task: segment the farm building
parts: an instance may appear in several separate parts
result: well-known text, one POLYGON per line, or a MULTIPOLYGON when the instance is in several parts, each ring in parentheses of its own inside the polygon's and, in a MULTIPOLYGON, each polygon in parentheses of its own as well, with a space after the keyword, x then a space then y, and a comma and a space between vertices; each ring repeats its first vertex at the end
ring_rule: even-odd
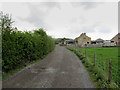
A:
POLYGON ((62 38, 60 42, 58 43, 61 45, 66 45, 66 38, 62 38))
POLYGON ((104 42, 104 40, 100 38, 97 39, 93 41, 90 42, 92 43, 87 46, 89 47, 102 47, 102 46, 104 42))
POLYGON ((66 40, 66 44, 69 45, 74 44, 74 40, 66 40))
POLYGON ((91 40, 91 44, 101 44, 105 41, 103 39, 99 38, 99 39, 92 41, 91 40))
POLYGON ((119 33, 111 39, 111 42, 115 42, 117 46, 120 46, 120 33, 119 33))
POLYGON ((91 43, 91 38, 86 35, 86 33, 82 33, 79 37, 75 38, 75 45, 81 47, 87 47, 87 45, 91 43))
POLYGON ((102 46, 105 47, 111 47, 116 46, 116 43, 109 40, 106 40, 104 41, 102 46))
POLYGON ((99 38, 96 40, 95 39, 96 44, 101 44, 105 41, 103 39, 99 38))
POLYGON ((98 38, 100 39, 94 40, 96 41, 91 41, 91 44, 88 45, 88 47, 111 47, 116 46, 116 43, 109 40, 105 40, 98 38))
POLYGON ((64 46, 69 45, 73 45, 74 44, 74 40, 66 38, 62 38, 60 42, 59 43, 61 46, 64 45, 62 46, 66 45, 64 46))

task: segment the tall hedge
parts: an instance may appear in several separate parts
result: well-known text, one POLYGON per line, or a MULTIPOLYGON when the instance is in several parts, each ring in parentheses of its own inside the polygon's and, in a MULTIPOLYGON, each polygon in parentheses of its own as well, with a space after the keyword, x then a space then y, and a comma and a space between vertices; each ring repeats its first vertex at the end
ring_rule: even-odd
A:
POLYGON ((5 28, 2 33, 2 61, 3 59, 2 63, 2 67, 4 72, 7 72, 11 70, 16 68, 18 66, 23 65, 28 62, 42 58, 43 56, 47 54, 51 51, 53 50, 54 46, 54 39, 46 34, 46 33, 43 29, 35 30, 33 33, 29 32, 23 32, 8 28, 5 28))

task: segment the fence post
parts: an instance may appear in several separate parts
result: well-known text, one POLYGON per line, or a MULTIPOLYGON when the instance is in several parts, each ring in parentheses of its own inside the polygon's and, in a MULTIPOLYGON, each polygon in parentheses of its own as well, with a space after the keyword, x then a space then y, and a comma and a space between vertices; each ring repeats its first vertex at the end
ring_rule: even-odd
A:
POLYGON ((85 57, 87 57, 87 53, 85 49, 85 57))
POLYGON ((96 66, 96 53, 94 53, 94 66, 96 66))
POLYGON ((112 60, 110 58, 109 63, 109 71, 108 82, 110 83, 112 79, 112 60))

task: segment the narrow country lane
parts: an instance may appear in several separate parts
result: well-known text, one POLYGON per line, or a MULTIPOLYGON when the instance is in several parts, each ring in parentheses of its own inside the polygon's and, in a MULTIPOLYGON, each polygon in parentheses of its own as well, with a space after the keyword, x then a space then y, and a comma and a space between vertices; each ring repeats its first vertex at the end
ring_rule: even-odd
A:
POLYGON ((41 61, 28 67, 27 67, 23 70, 17 73, 8 79, 3 81, 3 88, 92 88, 94 87, 92 81, 91 81, 87 71, 85 69, 78 57, 75 54, 68 50, 64 47, 60 46, 56 46, 55 50, 49 54, 41 61))

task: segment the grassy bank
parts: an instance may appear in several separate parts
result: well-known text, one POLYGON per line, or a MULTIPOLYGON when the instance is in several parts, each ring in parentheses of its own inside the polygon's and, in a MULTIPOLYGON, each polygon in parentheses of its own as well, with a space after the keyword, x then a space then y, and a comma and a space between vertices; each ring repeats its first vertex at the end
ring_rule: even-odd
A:
POLYGON ((78 56, 89 72, 90 75, 92 80, 93 80, 97 88, 118 88, 119 84, 118 66, 118 49, 117 47, 105 48, 69 48, 68 46, 68 49, 72 51, 78 56), (108 81, 109 71, 109 62, 110 58, 112 62, 112 78, 111 82, 108 81))

